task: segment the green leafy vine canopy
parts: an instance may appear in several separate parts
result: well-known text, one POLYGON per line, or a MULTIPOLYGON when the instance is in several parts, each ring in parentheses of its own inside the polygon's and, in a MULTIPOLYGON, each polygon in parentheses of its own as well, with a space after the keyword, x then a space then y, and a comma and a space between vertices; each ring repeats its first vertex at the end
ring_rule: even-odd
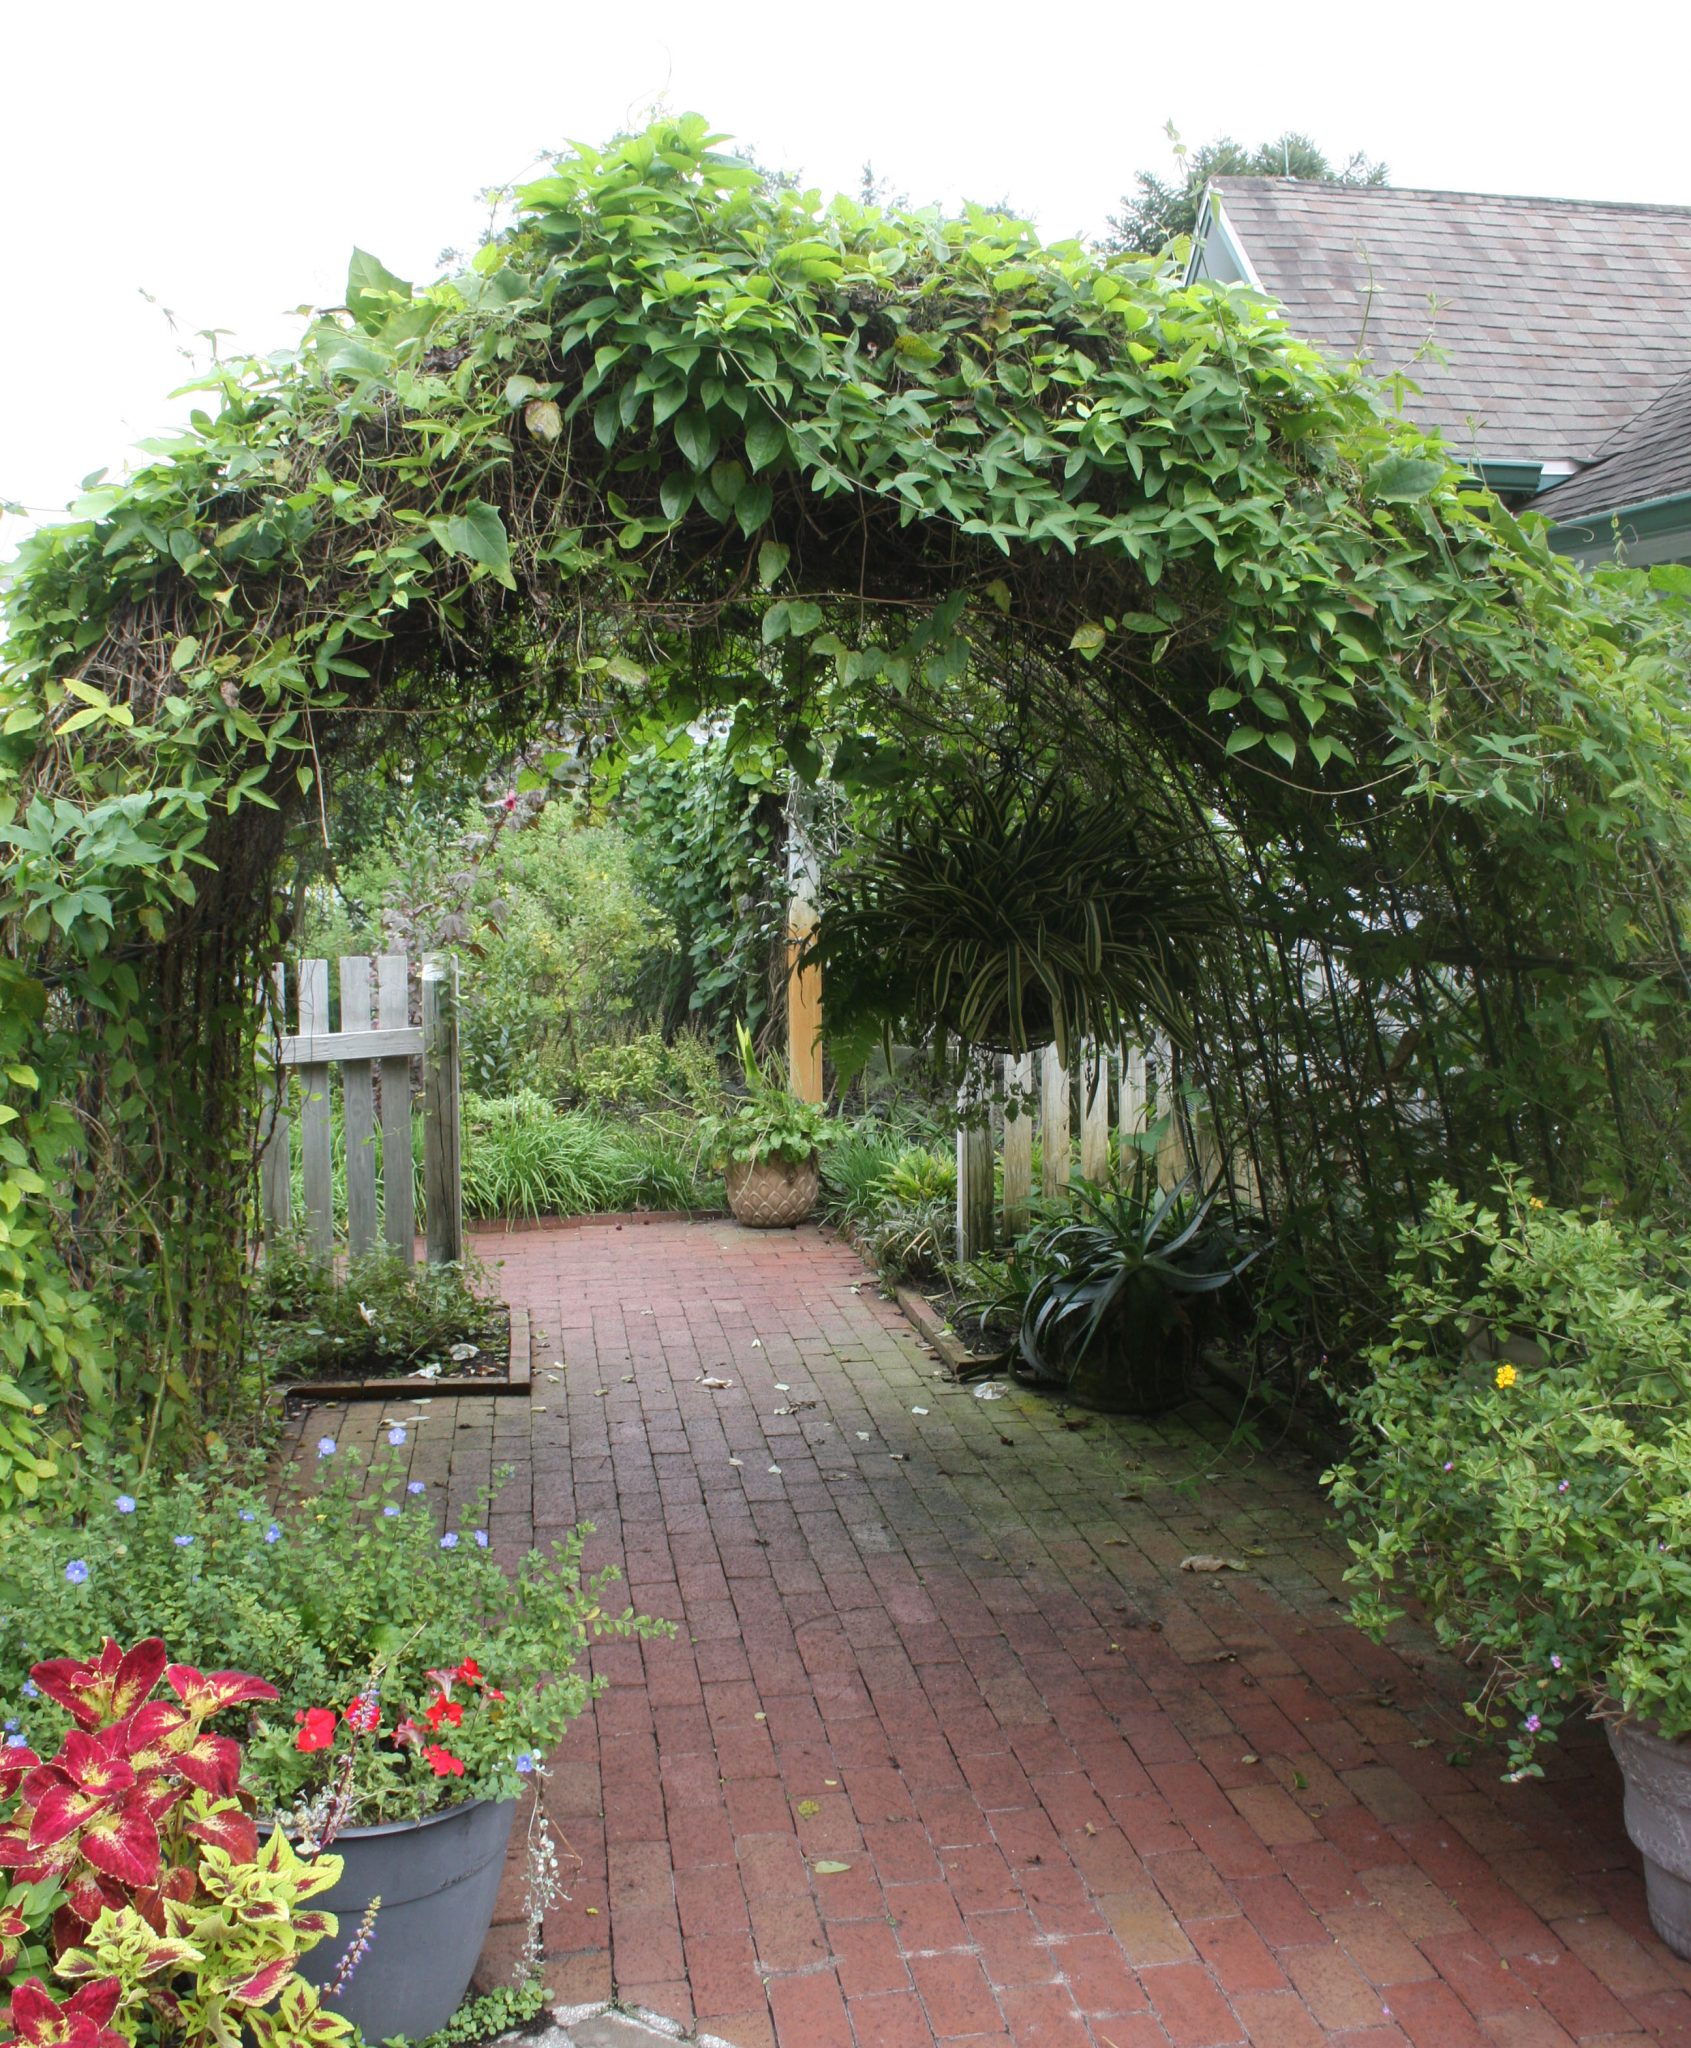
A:
POLYGON ((1614 575, 1595 593, 1466 475, 1453 452, 1402 424, 1359 371, 1324 361, 1249 292, 1186 284, 1172 259, 1098 256, 993 212, 893 213, 776 186, 690 115, 598 152, 579 148, 515 196, 513 221, 456 274, 420 290, 357 254, 343 306, 315 316, 296 349, 213 368, 187 430, 25 543, 9 590, 0 707, 0 811, 10 854, 0 886, 0 1496, 35 1493, 78 1441, 156 1452, 216 1428, 245 1396, 242 1311, 262 989, 279 941, 273 885, 291 821, 316 815, 326 781, 442 734, 596 730, 721 710, 773 737, 794 769, 896 807, 969 755, 1005 758, 1127 815, 1232 907, 1195 963, 1199 1001, 1184 1072, 1296 1242, 1368 1266, 1431 1170, 1466 1172, 1506 1149, 1555 1190, 1680 1198, 1688 750, 1682 664, 1691 575, 1614 575))

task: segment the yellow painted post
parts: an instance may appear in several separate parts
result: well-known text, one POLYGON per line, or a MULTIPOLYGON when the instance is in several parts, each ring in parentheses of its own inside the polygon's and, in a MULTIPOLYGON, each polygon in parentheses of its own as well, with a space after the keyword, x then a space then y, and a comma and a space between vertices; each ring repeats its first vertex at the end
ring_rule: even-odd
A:
POLYGON ((814 961, 801 966, 801 958, 814 939, 818 923, 819 862, 809 830, 814 805, 808 792, 795 789, 789 808, 788 840, 787 973, 787 1027, 789 1084, 795 1096, 806 1102, 823 1102, 822 981, 820 965, 814 961))

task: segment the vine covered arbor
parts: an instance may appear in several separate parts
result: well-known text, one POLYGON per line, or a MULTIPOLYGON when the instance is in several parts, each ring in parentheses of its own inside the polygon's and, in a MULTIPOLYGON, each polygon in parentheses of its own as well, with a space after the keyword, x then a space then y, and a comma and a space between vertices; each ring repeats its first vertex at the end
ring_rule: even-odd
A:
MULTIPOLYGON (((1080 1015, 1166 1036, 1274 1223, 1285 1325, 1334 1354, 1366 1340, 1396 1227, 1439 1175, 1476 1188, 1507 1157, 1553 1201, 1613 1197, 1670 1217, 1685 1209, 1686 966, 1679 931, 1691 858, 1683 571, 1579 579, 1353 372, 1318 359, 1252 296, 1182 283, 1170 262, 1096 256, 991 213, 898 215, 774 188, 689 117, 560 162, 459 274, 419 291, 357 255, 345 305, 315 317, 296 351, 217 368, 182 439, 27 543, 10 591, 0 714, 0 811, 10 848, 0 895, 0 1496, 35 1491, 73 1434, 157 1450, 212 1430, 239 1405, 262 989, 281 944, 276 879, 290 822, 316 814, 326 781, 408 752, 502 750, 712 710, 779 741, 797 774, 843 787, 882 853, 924 835, 968 944, 978 1039, 1016 1046, 1080 1015), (1005 960, 1058 963, 1025 988, 1005 960)), ((905 1028, 957 1023, 969 989, 900 971, 898 901, 867 905, 847 872, 840 930, 891 933, 878 1007, 905 1028)), ((869 1022, 873 960, 844 946, 829 964, 835 1014, 869 1022)))

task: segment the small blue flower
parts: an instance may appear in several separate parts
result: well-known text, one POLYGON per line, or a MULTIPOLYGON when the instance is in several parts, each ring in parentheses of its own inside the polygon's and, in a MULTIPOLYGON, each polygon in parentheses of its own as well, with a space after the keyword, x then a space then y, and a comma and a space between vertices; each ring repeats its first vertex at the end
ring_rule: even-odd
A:
POLYGON ((387 1517, 397 1517, 401 1511, 397 1504, 390 1503, 383 1506, 383 1514, 387 1517))
POLYGON ((320 1459, 334 1455, 337 1449, 336 1439, 328 1435, 319 1439, 317 1443, 317 1454, 320 1459))
POLYGON ((7 1736, 6 1747, 14 1749, 27 1747, 27 1739, 21 1732, 7 1736))
POLYGON ((239 1520, 243 1523, 253 1523, 256 1519, 255 1510, 243 1509, 239 1513, 239 1520))
POLYGON ((477 1547, 484 1549, 488 1547, 489 1541, 488 1531, 478 1528, 474 1533, 474 1540, 477 1547))
POLYGON ((272 1544, 279 1540, 282 1533, 278 1524, 272 1522, 267 1528, 264 1535, 264 1539, 267 1544, 272 1544))
POLYGON ((387 1441, 390 1446, 399 1447, 404 1445, 408 1440, 404 1427, 396 1426, 387 1431, 387 1441))
POLYGON ((515 1768, 519 1774, 527 1775, 534 1770, 534 1759, 529 1752, 518 1753, 515 1759, 515 1768))
POLYGON ((440 1538, 440 1548, 449 1550, 457 1547, 459 1540, 457 1533, 449 1531, 440 1538))
POLYGON ((20 1689, 24 1697, 32 1699, 39 1697, 39 1690, 32 1678, 24 1680, 20 1689))
POLYGON ((89 1566, 84 1560, 76 1559, 66 1564, 64 1576, 68 1582, 79 1585, 85 1583, 89 1576, 89 1566))
POLYGON ((14 1733, 18 1730, 20 1724, 16 1718, 10 1718, 3 1723, 4 1731, 9 1734, 14 1733))
POLYGON ((133 1514, 136 1510, 137 1504, 135 1498, 127 1494, 119 1494, 114 1504, 116 1511, 125 1515, 133 1514))
POLYGON ((426 1489, 425 1482, 413 1479, 407 1483, 407 1493, 414 1496, 422 1494, 426 1489))

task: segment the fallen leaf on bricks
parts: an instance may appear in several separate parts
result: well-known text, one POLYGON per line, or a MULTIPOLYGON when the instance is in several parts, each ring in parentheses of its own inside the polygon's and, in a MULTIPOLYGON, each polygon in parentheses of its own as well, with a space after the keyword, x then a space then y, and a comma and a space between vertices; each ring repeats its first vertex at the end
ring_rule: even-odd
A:
POLYGON ((1211 1573, 1227 1570, 1244 1571, 1248 1569, 1242 1560, 1206 1554, 1195 1554, 1182 1560, 1179 1568, 1183 1571, 1211 1573))
POLYGON ((732 1389, 734 1381, 711 1375, 700 1375, 697 1383, 705 1388, 718 1391, 732 1389))
POLYGON ((813 1870, 819 1874, 841 1874, 849 1871, 851 1867, 848 1863, 835 1860, 821 1860, 812 1865, 813 1870))

